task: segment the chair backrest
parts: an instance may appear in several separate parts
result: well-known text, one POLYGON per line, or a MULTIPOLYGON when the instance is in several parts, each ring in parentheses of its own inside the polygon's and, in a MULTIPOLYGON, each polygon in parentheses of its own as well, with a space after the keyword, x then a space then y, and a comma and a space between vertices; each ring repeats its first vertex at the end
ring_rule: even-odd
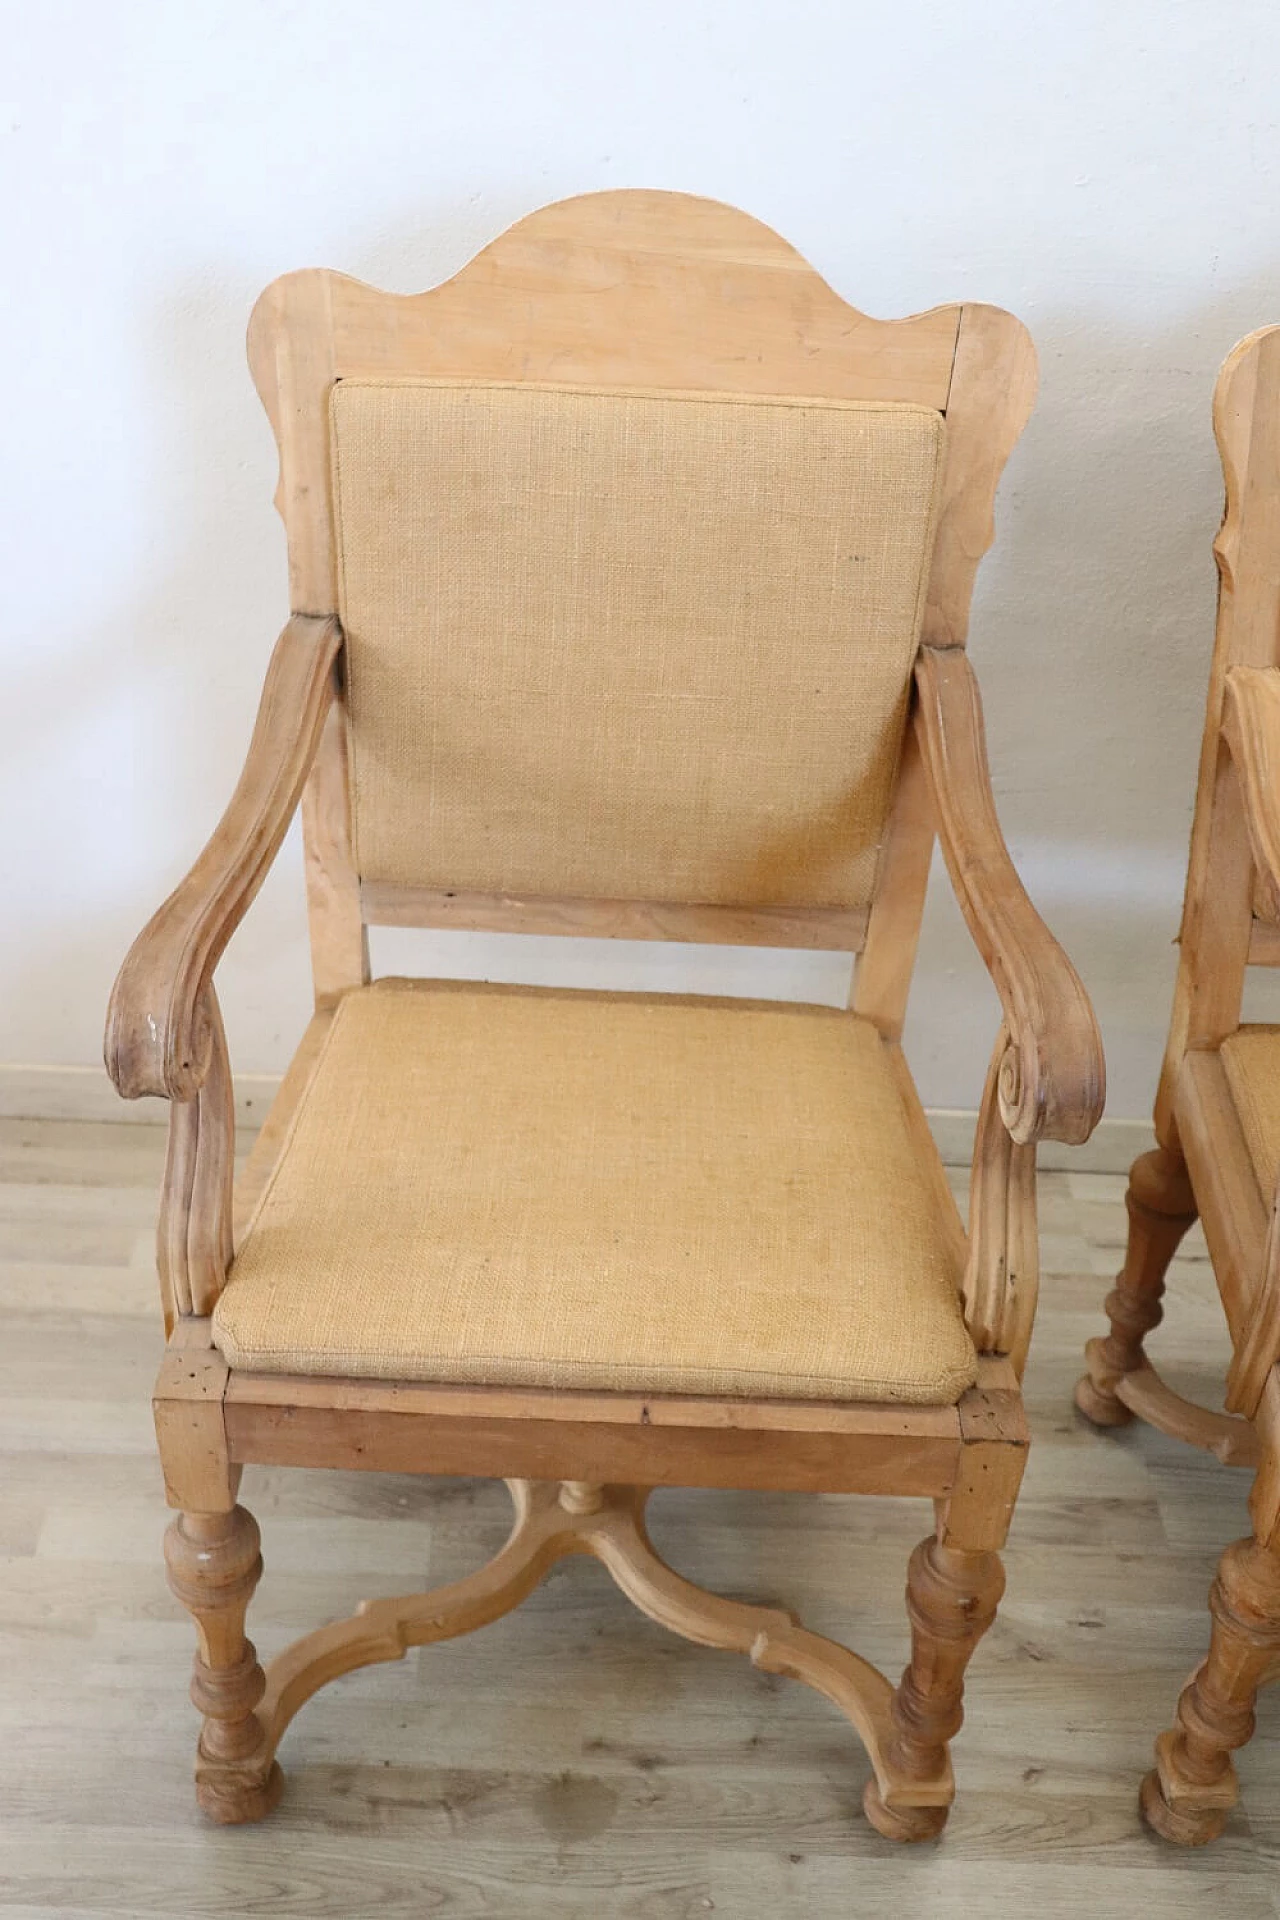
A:
POLYGON ((1270 326, 1245 337, 1224 360, 1215 388, 1212 418, 1225 480, 1225 514, 1213 548, 1219 575, 1218 608, 1181 927, 1178 982, 1156 1113, 1161 1140, 1172 1138, 1174 1095, 1184 1053, 1215 1047, 1239 1026, 1246 966, 1280 966, 1280 930, 1253 866, 1232 767, 1222 737, 1227 675, 1231 668, 1280 666, 1280 326, 1270 326))
POLYGON ((774 233, 734 209, 681 195, 622 191, 561 203, 523 219, 442 287, 405 299, 323 271, 289 274, 261 296, 250 327, 250 363, 279 441, 294 612, 337 613, 345 630, 345 708, 324 744, 306 809, 313 936, 321 992, 353 983, 356 929, 375 921, 732 939, 859 949, 880 885, 917 645, 963 645, 975 567, 990 541, 995 483, 1032 403, 1035 359, 1020 323, 992 307, 952 307, 885 324, 852 310, 774 233))

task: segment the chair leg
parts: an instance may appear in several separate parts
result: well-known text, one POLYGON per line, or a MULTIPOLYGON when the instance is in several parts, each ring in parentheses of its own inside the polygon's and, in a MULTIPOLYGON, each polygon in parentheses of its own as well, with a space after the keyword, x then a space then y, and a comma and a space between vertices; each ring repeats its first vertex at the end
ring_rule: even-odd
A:
MULTIPOLYGON (((892 1701, 893 1736, 890 1751, 894 1765, 911 1777, 932 1777, 945 1760, 948 1744, 962 1724, 964 1675, 972 1652, 994 1618, 1004 1586, 1003 1566, 996 1551, 964 1549, 939 1537, 929 1537, 916 1548, 909 1565, 907 1598, 912 1634, 911 1659, 892 1701)), ((885 1806, 874 1778, 867 1784, 863 1804, 868 1820, 883 1836, 903 1842, 936 1837, 946 1823, 950 1806, 895 1808, 885 1806)))
POLYGON ((1111 1328, 1107 1337, 1090 1341, 1087 1350, 1088 1370, 1077 1383, 1074 1403, 1096 1426, 1124 1426, 1135 1417, 1114 1391, 1117 1380, 1144 1365, 1143 1338, 1162 1320, 1162 1299, 1167 1269, 1179 1244, 1197 1217, 1196 1203, 1183 1159, 1169 1148, 1159 1147, 1134 1161, 1125 1202, 1130 1222, 1125 1262, 1115 1287, 1104 1302, 1111 1328))
POLYGON ((265 1731, 255 1711, 264 1691, 264 1673, 244 1632, 245 1613, 262 1571, 258 1525, 242 1506, 223 1513, 182 1512, 171 1524, 164 1539, 169 1586, 195 1620, 199 1640, 191 1688, 192 1701, 204 1717, 196 1770, 196 1800, 207 1816, 224 1825, 261 1820, 277 1804, 284 1779, 267 1751, 265 1731))
POLYGON ((1140 1805, 1146 1822, 1166 1839, 1182 1845, 1202 1845, 1219 1835, 1239 1791, 1230 1752, 1246 1744, 1253 1734, 1256 1692, 1280 1658, 1280 1554, 1255 1538, 1245 1538, 1224 1550, 1210 1595, 1212 1630, 1208 1655, 1181 1693, 1175 1727, 1158 1738, 1156 1746, 1157 1767, 1142 1782, 1140 1805))

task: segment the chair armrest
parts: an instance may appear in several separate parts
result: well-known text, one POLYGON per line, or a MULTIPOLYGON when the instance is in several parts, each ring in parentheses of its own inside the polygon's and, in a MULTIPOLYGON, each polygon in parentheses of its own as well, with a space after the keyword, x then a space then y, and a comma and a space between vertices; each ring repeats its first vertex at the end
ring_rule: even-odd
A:
POLYGON ((272 655, 245 764, 230 804, 197 862, 134 942, 116 981, 109 1004, 104 1051, 107 1070, 122 1097, 157 1095, 182 1102, 194 1098, 209 1069, 213 1043, 206 990, 218 959, 259 888, 283 838, 312 763, 335 687, 335 665, 343 639, 335 618, 294 615, 281 633, 272 655))
POLYGON ((915 722, 933 797, 936 828, 959 905, 999 995, 1010 1040, 999 1069, 999 1108, 1013 1141, 1025 1144, 1045 1136, 1075 1145, 1087 1139, 1101 1115, 1105 1094, 1105 1073, 1100 1038, 1092 1007, 1077 974, 1027 897, 1003 838, 994 805, 977 680, 963 650, 922 647, 917 660, 915 722))
POLYGON ((1236 770, 1243 796, 1246 827, 1259 882, 1275 918, 1280 919, 1280 669, 1236 666, 1227 670, 1222 730, 1236 770))

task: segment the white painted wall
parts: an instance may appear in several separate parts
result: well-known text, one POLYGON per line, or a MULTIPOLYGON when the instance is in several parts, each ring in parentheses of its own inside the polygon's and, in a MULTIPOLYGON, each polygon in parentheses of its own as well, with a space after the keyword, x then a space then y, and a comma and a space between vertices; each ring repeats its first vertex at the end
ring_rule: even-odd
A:
MULTIPOLYGON (((969 296, 1007 305, 1029 322, 1042 354, 1042 402, 1001 490, 998 547, 980 582, 972 647, 986 690, 994 774, 1009 838, 1036 897, 1082 969, 1105 1024, 1115 1115, 1148 1110, 1164 1026, 1215 591, 1209 548, 1221 500, 1208 408, 1216 365, 1239 334, 1280 316, 1279 13, 1269 0, 1088 0, 1051 8, 1014 0, 900 0, 893 8, 808 0, 470 0, 211 0, 210 5, 47 0, 6 8, 3 143, 4 502, 5 867, 0 1062, 95 1062, 109 982, 131 936, 196 851, 231 788, 285 597, 283 534, 270 507, 275 451, 243 365, 243 325, 259 287, 285 268, 326 263, 405 292, 436 282, 526 209, 582 190, 638 184, 680 188, 735 201, 787 234, 845 297, 882 316, 969 296)), ((240 1067, 278 1070, 300 1031, 308 992, 299 854, 292 842, 222 968, 222 998, 240 1067)), ((994 1001, 940 888, 922 954, 910 1047, 927 1101, 974 1105, 994 1027, 994 1001)), ((841 983, 830 959, 575 949, 571 976, 837 996, 841 983)), ((512 942, 433 943, 443 967, 515 975, 512 942)), ((406 964, 390 935, 378 957, 406 964)))

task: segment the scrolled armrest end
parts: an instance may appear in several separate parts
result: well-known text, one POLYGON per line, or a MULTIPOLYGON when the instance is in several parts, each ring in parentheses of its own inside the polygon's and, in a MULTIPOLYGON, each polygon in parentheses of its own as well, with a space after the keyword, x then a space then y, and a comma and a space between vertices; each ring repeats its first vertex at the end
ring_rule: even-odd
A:
POLYGON ((1002 1121, 1014 1142, 1026 1145, 1046 1137, 1068 1145, 1081 1145, 1089 1139, 1102 1115, 1105 1102, 1105 1070, 1100 1040, 1087 1001, 1081 1009, 1084 1018, 1069 1045, 1058 1044, 1051 1064, 1044 1059, 1036 1036, 1008 1040, 998 1071, 998 1095, 1002 1121))
POLYGON ((176 995, 155 991, 156 983, 147 979, 152 948, 149 927, 132 949, 118 977, 109 1002, 104 1042, 104 1060, 108 1074, 122 1098, 159 1097, 179 1102, 194 1099, 209 1071, 214 1041, 213 1018, 204 996, 197 991, 184 1006, 176 995))

